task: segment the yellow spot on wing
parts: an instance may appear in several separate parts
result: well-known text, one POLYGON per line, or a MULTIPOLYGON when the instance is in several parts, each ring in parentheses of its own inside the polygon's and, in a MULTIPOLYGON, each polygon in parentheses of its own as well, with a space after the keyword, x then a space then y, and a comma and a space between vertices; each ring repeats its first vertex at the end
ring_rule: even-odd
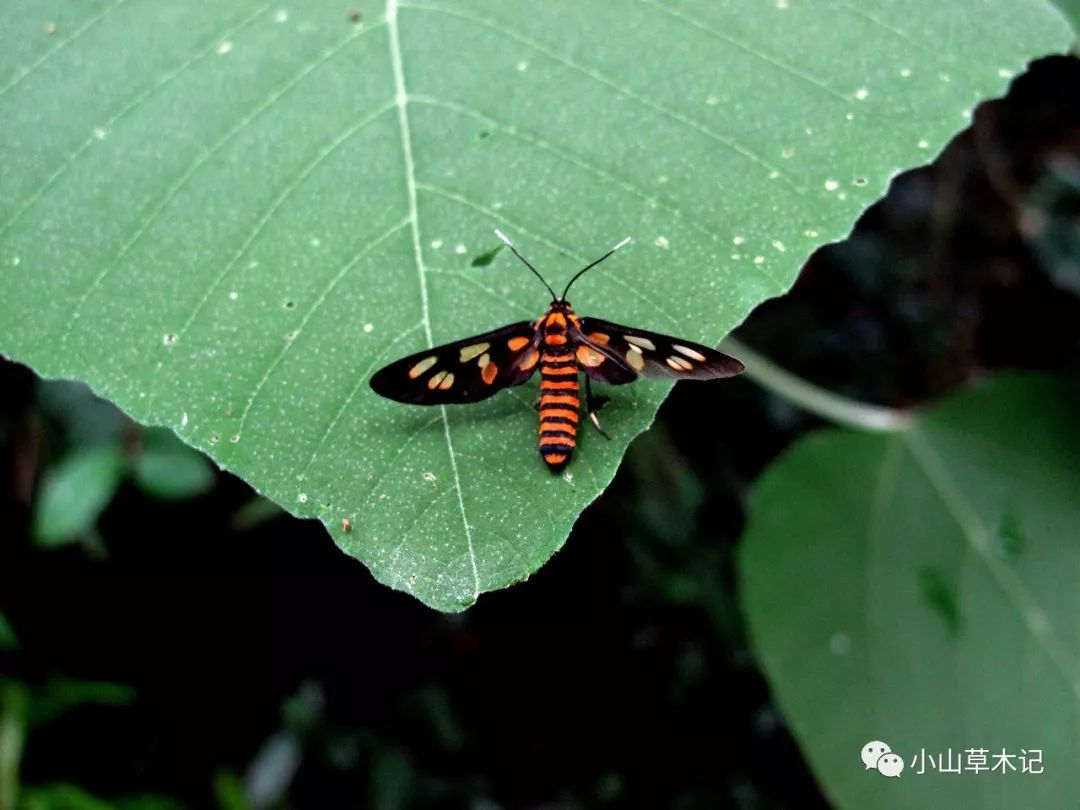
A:
POLYGON ((540 356, 539 352, 534 347, 523 354, 517 363, 518 368, 524 371, 531 369, 537 362, 540 356))
POLYGON ((671 356, 666 359, 667 364, 672 368, 678 371, 688 371, 693 369, 693 365, 689 361, 677 356, 671 356))
POLYGON ((430 368, 437 362, 437 356, 430 356, 418 362, 409 370, 408 375, 411 379, 415 379, 421 375, 430 368))
POLYGON ((447 371, 443 370, 435 373, 427 382, 427 387, 432 390, 440 387, 445 379, 449 376, 452 385, 453 375, 447 371))
POLYGON ((454 373, 447 373, 445 377, 439 386, 440 390, 447 390, 453 385, 454 381, 454 373))
POLYGON ((594 368, 599 366, 604 362, 605 358, 602 354, 589 347, 584 345, 579 345, 576 351, 576 356, 579 362, 584 366, 594 368))
POLYGON ((641 352, 631 348, 626 354, 626 358, 628 363, 635 371, 640 372, 645 368, 645 359, 641 352))
POLYGON ((459 356, 460 362, 464 363, 486 352, 490 347, 490 343, 483 342, 460 348, 459 356))

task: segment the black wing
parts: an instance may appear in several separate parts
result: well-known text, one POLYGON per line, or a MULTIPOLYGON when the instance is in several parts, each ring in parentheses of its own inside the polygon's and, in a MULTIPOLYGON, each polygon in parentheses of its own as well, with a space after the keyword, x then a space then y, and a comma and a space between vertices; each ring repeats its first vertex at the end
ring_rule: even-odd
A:
POLYGON ((593 318, 582 318, 573 337, 579 346, 578 359, 584 372, 594 379, 614 385, 629 383, 641 377, 649 379, 673 379, 708 380, 735 376, 745 369, 740 361, 709 347, 679 338, 625 326, 593 318))
POLYGON ((538 346, 541 336, 532 322, 521 322, 462 340, 425 350, 393 362, 376 372, 370 380, 370 386, 379 395, 401 402, 423 405, 434 405, 476 402, 487 398, 502 389, 525 382, 535 370, 539 356, 538 346))

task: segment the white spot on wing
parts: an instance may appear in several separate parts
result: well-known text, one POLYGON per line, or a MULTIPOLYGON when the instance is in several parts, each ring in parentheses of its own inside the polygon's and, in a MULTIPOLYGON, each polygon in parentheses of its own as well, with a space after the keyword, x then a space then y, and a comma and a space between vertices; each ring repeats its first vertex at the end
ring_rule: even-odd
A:
POLYGON ((705 356, 696 350, 689 347, 677 344, 673 344, 673 348, 678 352, 697 361, 702 362, 706 360, 705 356))
POLYGON ((653 351, 657 350, 655 344, 649 339, 641 336, 633 335, 626 335, 625 340, 633 347, 637 348, 639 347, 648 350, 653 351))

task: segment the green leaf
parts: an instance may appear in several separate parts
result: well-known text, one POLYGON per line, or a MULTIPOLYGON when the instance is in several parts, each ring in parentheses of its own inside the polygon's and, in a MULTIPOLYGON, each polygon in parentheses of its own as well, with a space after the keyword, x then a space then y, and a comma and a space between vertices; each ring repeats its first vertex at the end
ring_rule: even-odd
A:
POLYGON ((1054 0, 1055 4, 1072 24, 1074 32, 1080 32, 1080 0, 1054 0))
POLYGON ((35 504, 33 520, 33 536, 40 545, 53 547, 73 542, 94 526, 100 514, 111 500, 123 476, 125 465, 119 447, 110 445, 101 447, 78 447, 47 473, 35 504))
POLYGON ((166 500, 180 500, 194 497, 208 491, 214 484, 214 473, 212 467, 205 457, 180 441, 170 429, 149 429, 143 435, 143 447, 134 464, 134 478, 138 486, 152 496, 166 500))
POLYGON ((1062 796, 1080 796, 1080 772, 1070 764, 1080 761, 1080 589, 1080 509, 1080 429, 1076 421, 1080 392, 1076 385, 1040 376, 1005 376, 935 406, 899 435, 873 435, 831 430, 804 439, 766 474, 757 487, 741 554, 742 598, 753 639, 775 694, 825 791, 840 808, 933 806, 999 808, 1060 806, 1062 796), (1027 773, 916 773, 911 761, 922 751, 937 756, 951 749, 957 759, 969 748, 1043 751, 1044 773, 1027 773), (898 780, 887 780, 859 760, 863 745, 880 739, 904 757, 907 767, 898 780))
POLYGON ((1065 48, 1072 36, 1062 18, 1042 0, 882 3, 575 2, 358 2, 359 25, 337 4, 155 3, 150 0, 5 3, 0 16, 0 350, 48 376, 81 378, 143 423, 167 426, 296 515, 316 517, 382 581, 445 611, 464 608, 485 592, 524 579, 559 548, 580 511, 609 483, 629 441, 648 426, 669 387, 650 383, 619 391, 605 413, 610 443, 586 432, 567 475, 551 477, 537 456, 533 388, 524 387, 475 406, 424 410, 378 399, 366 386, 373 370, 404 353, 540 314, 548 301, 536 280, 503 251, 488 264, 494 226, 507 231, 556 284, 628 233, 638 241, 574 288, 581 312, 715 343, 764 299, 788 290, 803 260, 822 243, 841 238, 899 170, 927 160, 967 121, 974 103, 998 94, 1030 58, 1065 48))
POLYGON ((114 706, 125 706, 130 704, 137 698, 133 688, 127 685, 104 681, 86 681, 64 677, 56 677, 48 680, 41 686, 34 689, 29 722, 33 726, 49 722, 77 707, 87 705, 114 706))
POLYGON ((19 649, 19 642, 18 637, 4 613, 0 611, 0 652, 11 651, 19 649))
POLYGON ((20 806, 23 810, 179 810, 184 806, 175 800, 163 796, 148 794, 113 800, 105 800, 95 796, 80 786, 62 782, 58 782, 25 789, 20 806))

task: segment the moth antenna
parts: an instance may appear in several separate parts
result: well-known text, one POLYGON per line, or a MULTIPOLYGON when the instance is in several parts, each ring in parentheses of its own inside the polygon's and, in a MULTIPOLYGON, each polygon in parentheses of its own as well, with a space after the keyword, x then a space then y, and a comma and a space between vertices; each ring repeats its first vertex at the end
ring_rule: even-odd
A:
POLYGON ((608 258, 614 253, 633 240, 628 236, 621 241, 599 258, 590 263, 580 270, 571 278, 563 292, 561 299, 564 300, 572 284, 583 274, 608 258))
POLYGON ((519 260, 527 266, 540 280, 551 294, 553 300, 556 300, 556 295, 553 290, 543 277, 537 270, 516 248, 509 238, 500 229, 495 229, 495 233, 501 241, 505 243, 519 260))

